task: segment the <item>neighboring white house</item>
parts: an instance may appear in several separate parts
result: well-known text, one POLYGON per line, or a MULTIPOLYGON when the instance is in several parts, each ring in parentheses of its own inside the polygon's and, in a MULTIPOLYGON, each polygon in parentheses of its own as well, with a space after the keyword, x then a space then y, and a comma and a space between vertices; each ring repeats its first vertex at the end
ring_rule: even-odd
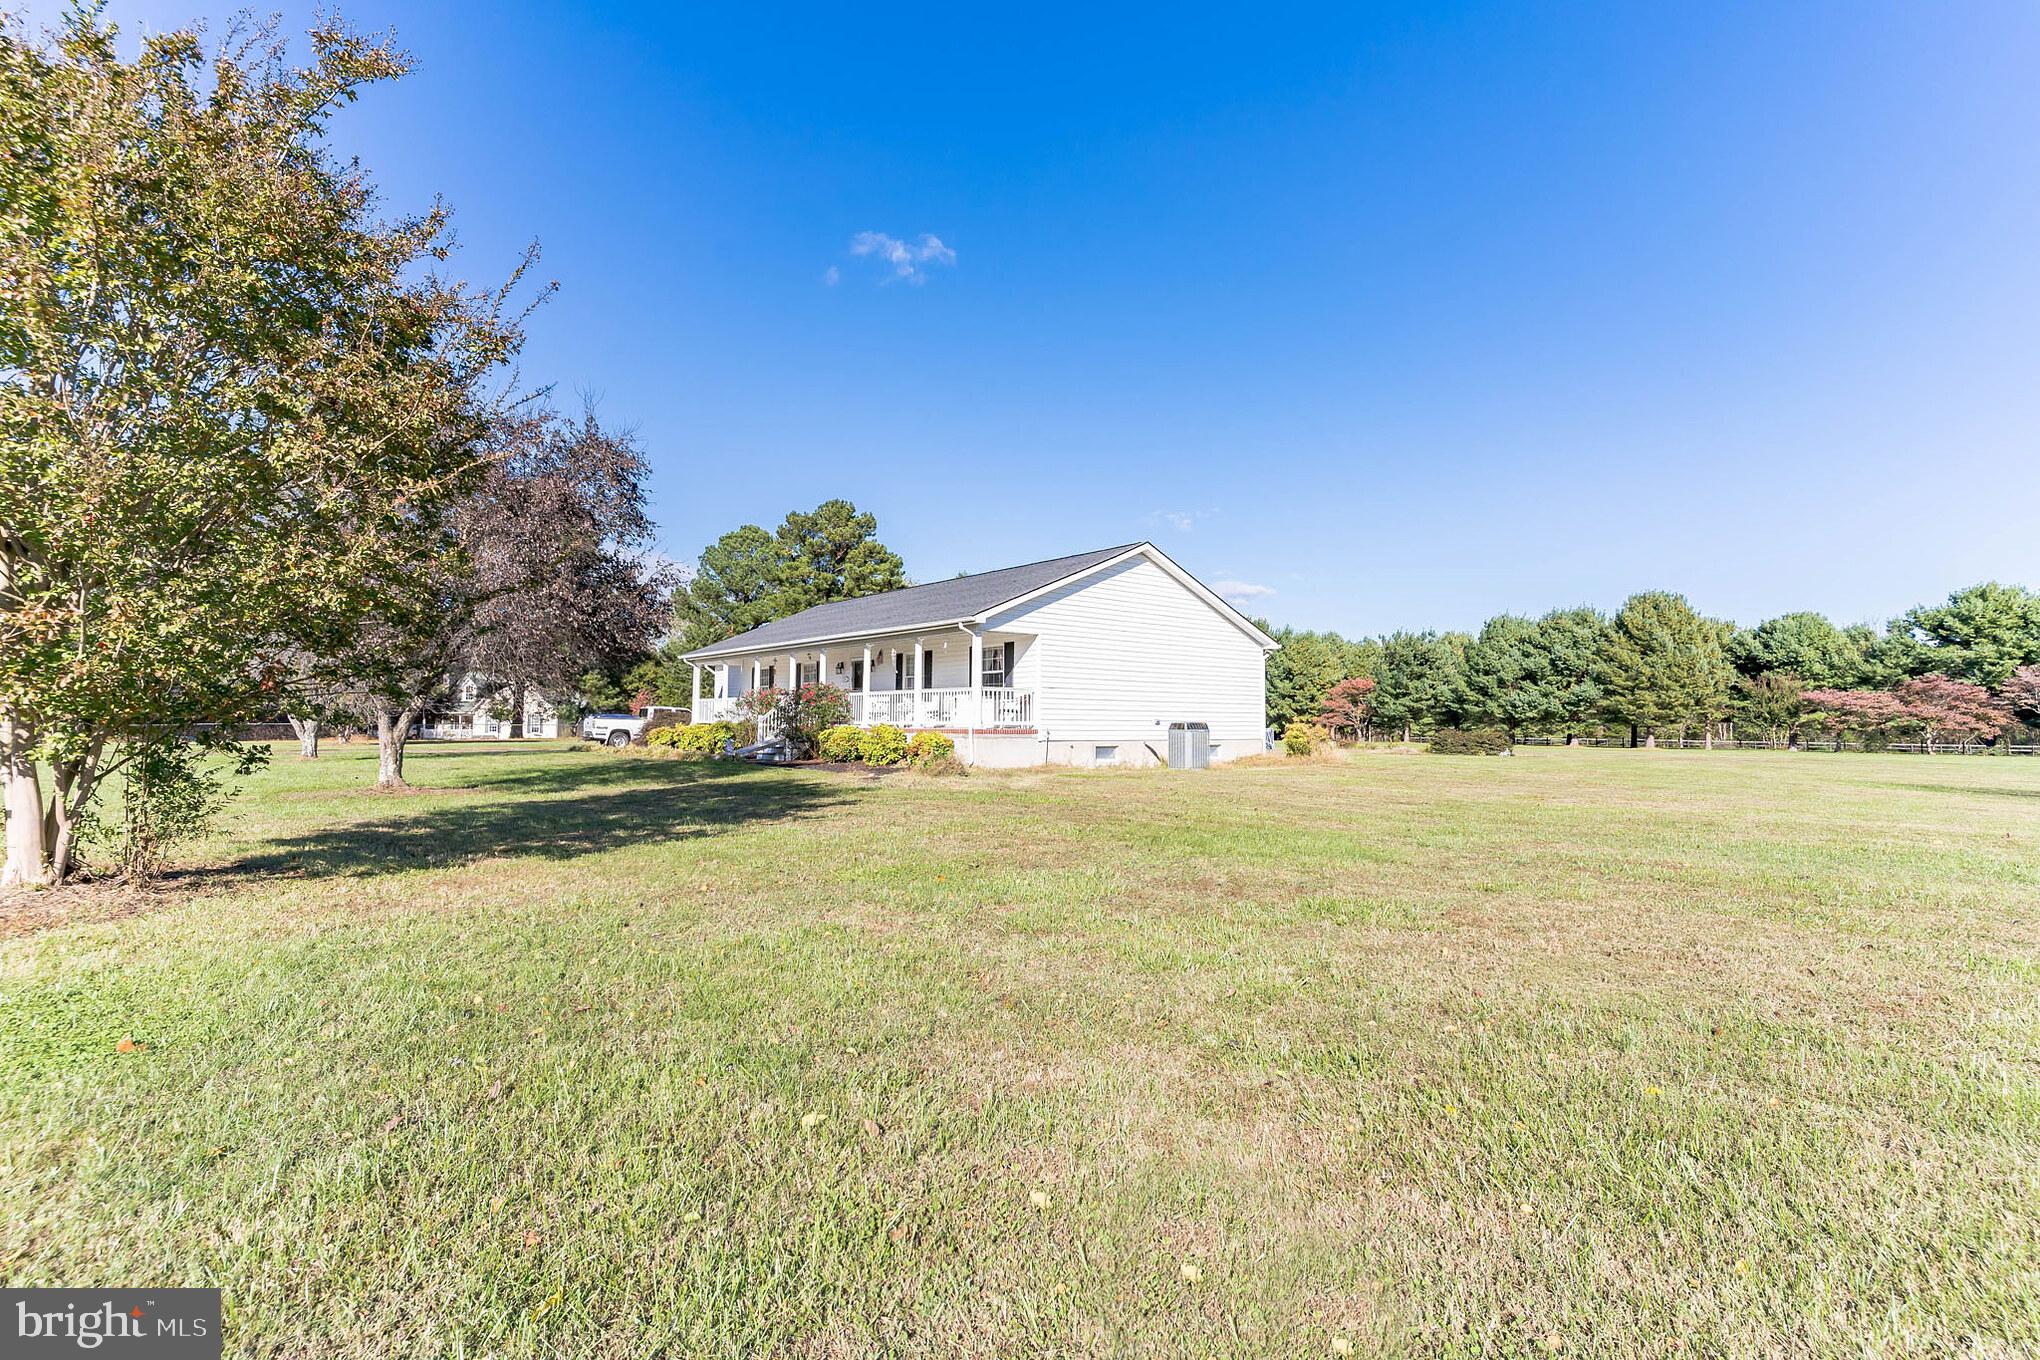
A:
POLYGON ((754 689, 824 680, 850 692, 853 723, 939 730, 955 738, 960 757, 981 765, 1151 765, 1164 761, 1172 723, 1206 723, 1213 762, 1232 759, 1264 749, 1265 659, 1279 644, 1150 543, 1137 543, 821 605, 684 655, 695 667, 695 721, 738 716, 740 696, 754 689))
POLYGON ((534 690, 525 690, 522 723, 513 722, 515 697, 513 686, 492 684, 488 677, 469 672, 455 678, 450 699, 431 708, 417 726, 417 736, 433 739, 502 739, 514 737, 551 738, 559 734, 557 713, 553 705, 534 690))

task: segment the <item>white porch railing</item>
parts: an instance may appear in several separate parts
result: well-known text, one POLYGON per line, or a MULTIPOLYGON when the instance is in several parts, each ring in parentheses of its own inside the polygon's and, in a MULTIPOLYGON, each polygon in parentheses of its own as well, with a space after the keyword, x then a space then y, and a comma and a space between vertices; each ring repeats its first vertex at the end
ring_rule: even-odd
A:
MULTIPOLYGON (((1034 693, 1026 689, 988 687, 979 689, 953 688, 850 693, 851 722, 864 727, 886 724, 907 728, 976 728, 988 730, 1033 727, 1034 693)), ((694 721, 741 720, 740 699, 704 697, 695 702, 694 721)))
POLYGON ((1032 727, 1033 719, 1033 694, 1031 690, 989 687, 980 689, 952 688, 875 692, 851 695, 852 721, 864 727, 886 724, 909 728, 949 728, 972 727, 987 729, 1032 727))

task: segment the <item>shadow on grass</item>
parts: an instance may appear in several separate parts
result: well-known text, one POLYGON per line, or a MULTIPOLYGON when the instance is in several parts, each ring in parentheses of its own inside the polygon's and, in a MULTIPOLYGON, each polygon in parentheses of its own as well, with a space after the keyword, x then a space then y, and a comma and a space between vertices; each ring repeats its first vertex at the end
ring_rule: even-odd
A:
POLYGON ((2026 799, 2040 799, 2040 787, 2009 787, 1994 785, 1955 785, 1933 784, 1889 783, 1882 786, 1891 789, 1910 793, 1926 792, 1956 795, 1977 795, 2026 799))
POLYGON ((849 801, 849 789, 729 762, 619 759, 532 768, 483 779, 459 791, 484 797, 407 813, 396 803, 389 815, 282 838, 207 877, 360 877, 456 865, 498 856, 562 860, 647 842, 670 842, 725 834, 743 826, 811 815, 849 801), (486 798, 495 792, 515 795, 507 799, 486 798))

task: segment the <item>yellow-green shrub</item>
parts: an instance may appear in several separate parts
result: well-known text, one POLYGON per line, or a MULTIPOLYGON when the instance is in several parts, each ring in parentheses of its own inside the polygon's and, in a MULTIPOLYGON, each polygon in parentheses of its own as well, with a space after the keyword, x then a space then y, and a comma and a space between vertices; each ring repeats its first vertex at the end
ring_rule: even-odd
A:
POLYGON ((720 753, 727 741, 736 741, 740 746, 748 742, 738 724, 718 721, 680 726, 668 726, 654 729, 646 735, 647 746, 666 748, 689 754, 712 755, 720 753))
POLYGON ((1291 723, 1284 731, 1282 741, 1285 749, 1290 755, 1307 756, 1328 745, 1330 739, 1323 729, 1312 723, 1297 721, 1291 723))
POLYGON ((904 731, 896 726, 882 724, 865 730, 861 734, 859 753, 863 762, 871 765, 888 766, 900 763, 906 757, 908 741, 904 731))
POLYGON ((927 770, 944 762, 955 763, 955 745, 952 739, 939 732, 923 731, 915 734, 907 744, 904 755, 907 764, 916 769, 927 770))
POLYGON ((851 762, 860 759, 862 748, 862 730, 854 725, 837 725, 822 729, 817 738, 817 749, 821 760, 833 762, 851 762))

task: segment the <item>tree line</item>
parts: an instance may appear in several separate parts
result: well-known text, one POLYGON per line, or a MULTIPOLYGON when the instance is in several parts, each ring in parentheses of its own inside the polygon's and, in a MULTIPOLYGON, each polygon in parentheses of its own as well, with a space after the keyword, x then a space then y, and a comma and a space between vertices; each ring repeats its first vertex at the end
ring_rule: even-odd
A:
POLYGON ((2023 587, 1990 582, 1955 591, 1945 602, 1910 609, 1882 627, 1837 625, 1817 612, 1793 612, 1746 627, 1703 616, 1681 595, 1656 591, 1633 595, 1611 616, 1587 606, 1556 610, 1537 618, 1500 614, 1477 632, 1401 632, 1354 641, 1332 633, 1263 626, 1283 644, 1267 666, 1267 707, 1270 725, 1313 724, 1337 735, 1412 737, 1441 728, 1493 726, 1519 737, 1582 738, 1624 733, 1649 746, 1661 735, 1736 733, 1790 745, 1808 731, 1872 742, 1903 734, 1927 741, 1990 741, 2040 720, 2040 596, 2023 587))

